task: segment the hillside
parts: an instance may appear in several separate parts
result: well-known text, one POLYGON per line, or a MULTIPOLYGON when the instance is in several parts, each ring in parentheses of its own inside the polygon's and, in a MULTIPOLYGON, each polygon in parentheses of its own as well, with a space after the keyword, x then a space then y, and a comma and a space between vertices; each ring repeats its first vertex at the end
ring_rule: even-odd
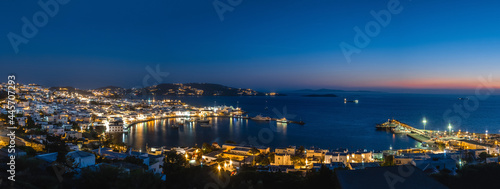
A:
POLYGON ((266 94, 250 89, 234 88, 218 84, 204 83, 188 83, 184 84, 172 83, 166 83, 144 88, 142 91, 134 91, 137 92, 145 92, 149 95, 177 96, 257 96, 264 95, 266 94))

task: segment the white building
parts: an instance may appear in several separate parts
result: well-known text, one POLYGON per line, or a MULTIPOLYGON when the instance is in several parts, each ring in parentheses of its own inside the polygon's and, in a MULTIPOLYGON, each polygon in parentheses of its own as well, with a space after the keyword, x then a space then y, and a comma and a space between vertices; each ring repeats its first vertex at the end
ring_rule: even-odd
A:
POLYGON ((91 153, 82 151, 71 151, 73 152, 69 152, 66 156, 74 160, 74 165, 79 168, 82 168, 90 166, 95 164, 95 155, 91 153))

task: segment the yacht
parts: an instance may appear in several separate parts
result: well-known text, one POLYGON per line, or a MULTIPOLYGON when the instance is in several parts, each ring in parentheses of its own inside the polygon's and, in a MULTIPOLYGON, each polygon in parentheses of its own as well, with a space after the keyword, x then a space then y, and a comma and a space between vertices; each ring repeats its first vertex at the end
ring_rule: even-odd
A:
POLYGON ((393 133, 399 134, 410 133, 412 132, 408 129, 400 125, 399 125, 397 126, 396 127, 391 129, 393 133))
POLYGON ((360 101, 356 100, 347 100, 347 98, 344 98, 344 103, 353 102, 351 103, 356 103, 356 104, 360 101))
POLYGON ((272 119, 269 117, 263 117, 262 115, 258 115, 255 117, 251 118, 252 120, 257 121, 269 121, 272 119))
POLYGON ((200 124, 201 127, 211 127, 213 125, 209 124, 200 124))
POLYGON ((210 123, 210 120, 204 119, 206 120, 197 119, 199 120, 195 120, 199 123, 210 123))
POLYGON ((288 123, 288 120, 285 118, 281 118, 283 119, 277 119, 276 121, 279 123, 288 123))
POLYGON ((188 122, 193 122, 196 120, 193 118, 187 118, 183 121, 188 122))

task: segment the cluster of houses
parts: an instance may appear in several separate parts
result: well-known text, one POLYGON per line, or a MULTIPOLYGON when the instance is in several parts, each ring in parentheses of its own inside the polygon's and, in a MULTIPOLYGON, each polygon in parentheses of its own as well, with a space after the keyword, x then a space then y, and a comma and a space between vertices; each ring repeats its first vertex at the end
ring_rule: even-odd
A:
MULTIPOLYGON (((363 170, 370 167, 379 167, 383 163, 387 163, 387 157, 393 157, 389 164, 400 165, 406 165, 411 164, 429 174, 436 173, 445 169, 454 172, 468 160, 477 160, 483 152, 496 156, 492 158, 487 158, 486 162, 498 162, 499 147, 496 143, 492 146, 470 141, 449 140, 448 151, 426 150, 419 149, 375 151, 338 149, 332 150, 315 148, 300 150, 294 146, 272 149, 268 147, 237 144, 224 144, 220 146, 216 143, 212 144, 214 149, 221 149, 200 156, 201 162, 193 161, 200 157, 198 148, 163 148, 153 147, 139 152, 129 149, 123 152, 101 147, 90 152, 80 151, 79 144, 67 143, 68 147, 71 151, 66 155, 75 162, 75 168, 82 168, 100 166, 114 166, 123 168, 130 171, 136 169, 144 169, 143 167, 121 161, 104 164, 96 164, 96 158, 101 157, 112 160, 123 160, 129 157, 134 157, 142 160, 148 171, 160 173, 165 152, 173 151, 184 156, 194 164, 199 163, 235 171, 244 164, 255 164, 260 171, 276 172, 305 171, 313 169, 319 169, 324 166, 332 170, 339 168, 357 170, 363 170), (255 163, 255 156, 262 154, 268 155, 272 153, 274 158, 269 165, 260 165, 255 163)), ((37 85, 18 85, 15 90, 18 95, 16 106, 16 120, 20 127, 25 127, 32 122, 50 135, 78 140, 83 138, 82 132, 90 128, 95 129, 101 126, 103 131, 111 133, 116 132, 127 132, 128 125, 148 120, 175 117, 232 116, 243 114, 241 109, 229 106, 200 107, 200 108, 189 106, 177 100, 135 100, 103 98, 99 96, 82 95, 64 88, 57 90, 50 90, 37 85)), ((36 158, 51 163, 56 160, 58 152, 37 155, 36 158)), ((47 135, 30 135, 29 140, 44 144, 47 139, 47 135)), ((0 106, 0 113, 7 114, 7 103, 3 102, 0 106)), ((26 133, 35 128, 25 128, 26 133)), ((5 89, 5 85, 0 85, 0 89, 5 89)))
MULTIPOLYGON (((244 164, 251 164, 254 156, 261 154, 266 154, 273 153, 274 159, 269 165, 263 165, 255 164, 259 171, 277 172, 306 171, 311 169, 318 170, 324 165, 331 170, 339 168, 354 170, 362 170, 367 168, 378 167, 385 163, 388 165, 413 165, 428 174, 438 173, 446 169, 453 174, 461 166, 465 165, 466 160, 479 161, 480 154, 484 152, 488 153, 487 149, 481 148, 438 152, 431 150, 416 149, 396 150, 372 151, 363 150, 351 151, 347 149, 337 149, 333 150, 312 148, 299 151, 295 146, 291 146, 284 148, 277 148, 272 151, 269 147, 233 144, 222 144, 221 150, 202 155, 202 159, 208 164, 217 163, 218 158, 222 158, 236 168, 244 164), (252 152, 252 149, 257 149, 259 153, 252 152), (386 158, 390 156, 392 157, 388 163, 386 158), (303 162, 302 164, 296 162, 303 162)), ((498 157, 486 158, 485 163, 498 163, 498 157)), ((185 150, 180 153, 189 153, 189 150, 185 150)))
MULTIPOLYGON (((111 133, 118 132, 127 132, 127 127, 131 124, 156 119, 176 117, 207 116, 223 116, 242 115, 241 109, 229 106, 207 107, 198 108, 187 105, 178 100, 143 100, 113 99, 79 93, 74 91, 70 92, 67 88, 61 88, 49 90, 38 85, 31 84, 29 85, 16 85, 16 92, 18 96, 15 112, 16 120, 19 126, 24 127, 28 125, 28 117, 36 124, 51 135, 64 136, 68 136, 81 139, 82 135, 77 132, 77 130, 86 130, 91 127, 95 129, 100 127, 103 131, 111 133)), ((5 101, 0 103, 0 113, 7 114, 8 103, 5 101)), ((44 137, 37 136, 31 136, 41 141, 44 137)), ((34 128, 25 128, 27 133, 34 128)), ((3 91, 7 85, 0 85, 3 91)))

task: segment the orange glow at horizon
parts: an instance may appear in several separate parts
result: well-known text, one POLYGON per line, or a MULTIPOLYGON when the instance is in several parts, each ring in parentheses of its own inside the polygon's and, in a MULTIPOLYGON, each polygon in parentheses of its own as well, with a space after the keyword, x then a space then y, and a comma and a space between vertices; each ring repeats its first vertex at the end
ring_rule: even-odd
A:
POLYGON ((489 88, 500 89, 500 82, 498 82, 494 79, 489 81, 487 77, 483 77, 483 79, 473 78, 429 78, 421 79, 421 78, 385 80, 357 81, 352 81, 347 85, 342 86, 349 87, 358 87, 381 88, 396 88, 419 89, 475 89, 479 87, 484 88, 489 88))
POLYGON ((440 78, 438 79, 430 78, 428 79, 406 79, 408 80, 402 79, 402 80, 386 82, 384 87, 390 87, 409 88, 418 89, 422 88, 437 89, 476 89, 477 87, 488 88, 500 88, 500 82, 487 82, 488 80, 486 78, 482 81, 478 79, 473 80, 469 79, 458 79, 440 78))

